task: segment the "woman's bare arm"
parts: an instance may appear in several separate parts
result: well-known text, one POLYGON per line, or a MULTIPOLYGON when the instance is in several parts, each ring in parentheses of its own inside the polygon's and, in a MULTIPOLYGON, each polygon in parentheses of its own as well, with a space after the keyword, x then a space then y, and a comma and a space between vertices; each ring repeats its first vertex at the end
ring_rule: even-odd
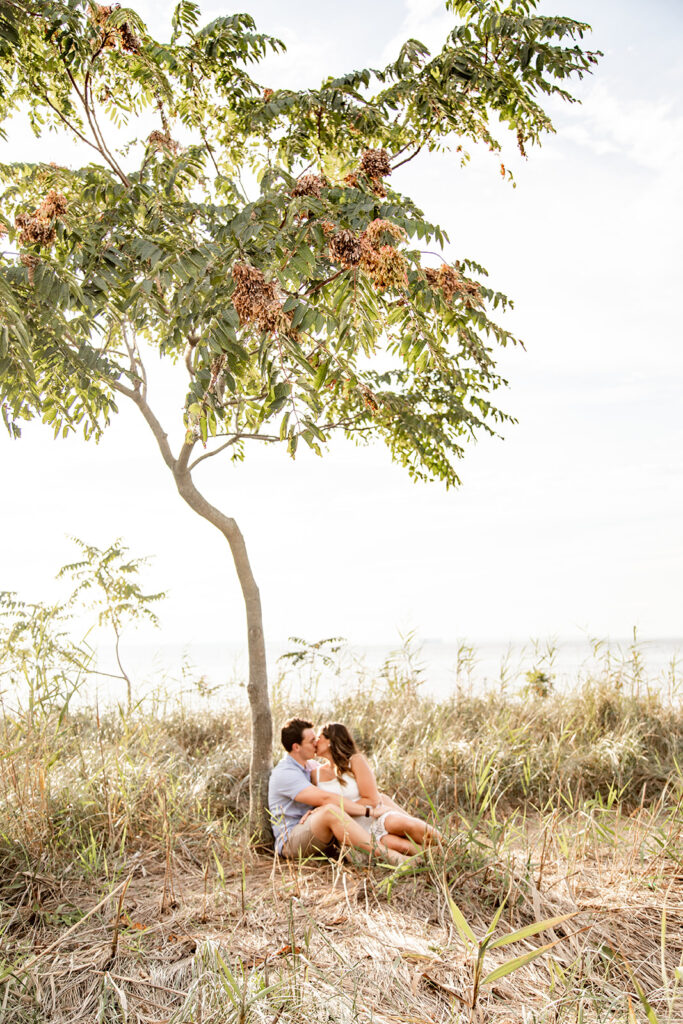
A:
POLYGON ((364 755, 357 753, 352 755, 349 762, 358 786, 360 797, 360 801, 369 803, 373 807, 380 802, 380 798, 373 770, 364 755))

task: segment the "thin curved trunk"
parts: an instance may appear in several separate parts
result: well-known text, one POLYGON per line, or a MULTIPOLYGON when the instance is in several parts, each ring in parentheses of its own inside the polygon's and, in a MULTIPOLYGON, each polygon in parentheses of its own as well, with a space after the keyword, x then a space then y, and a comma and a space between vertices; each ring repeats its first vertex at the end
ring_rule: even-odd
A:
POLYGON ((179 494, 191 508, 219 530, 228 541, 242 591, 246 613, 248 640, 249 674, 247 689, 251 714, 252 736, 250 767, 250 801, 249 816, 250 832, 261 842, 272 842, 267 805, 268 780, 272 766, 272 747, 273 729, 268 689, 267 668, 260 593, 252 572, 243 536, 235 520, 225 515, 208 502, 196 488, 187 469, 177 468, 173 474, 179 494))
POLYGON ((128 388, 117 382, 115 388, 135 401, 153 433, 165 462, 172 473, 180 496, 198 514, 219 530, 229 544, 242 591, 246 613, 248 640, 249 674, 247 689, 251 715, 252 734, 250 765, 250 795, 249 818, 250 834, 260 843, 272 844, 272 835, 267 803, 268 780, 272 766, 272 746, 273 730, 267 678, 267 668, 260 593, 252 572, 243 536, 235 520, 227 516, 208 502, 195 486, 188 465, 193 443, 185 443, 177 459, 173 456, 166 433, 140 391, 128 388))

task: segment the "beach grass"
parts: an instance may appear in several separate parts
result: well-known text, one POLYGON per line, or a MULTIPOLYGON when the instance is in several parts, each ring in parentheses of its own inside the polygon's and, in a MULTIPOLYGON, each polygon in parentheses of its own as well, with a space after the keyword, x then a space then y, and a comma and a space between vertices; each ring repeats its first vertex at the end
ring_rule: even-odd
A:
POLYGON ((399 871, 340 857, 291 864, 253 846, 246 829, 249 725, 239 688, 225 698, 159 697, 127 710, 66 706, 53 689, 23 702, 3 698, 0 774, 0 1020, 12 1024, 43 1021, 294 1024, 298 1022, 529 1022, 682 1024, 683 1013, 683 710, 646 683, 636 689, 605 673, 585 680, 570 693, 540 692, 538 679, 515 689, 477 694, 460 689, 440 702, 422 695, 418 680, 405 673, 376 680, 367 675, 328 703, 276 685, 273 696, 276 719, 294 713, 345 722, 374 764, 381 787, 410 810, 435 822, 445 835, 444 845, 399 871))

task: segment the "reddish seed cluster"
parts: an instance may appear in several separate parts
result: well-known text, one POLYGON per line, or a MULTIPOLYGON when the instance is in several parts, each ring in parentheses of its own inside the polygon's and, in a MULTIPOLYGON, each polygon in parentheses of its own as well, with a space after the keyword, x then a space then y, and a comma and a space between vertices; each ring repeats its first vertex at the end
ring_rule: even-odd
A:
POLYGON ((356 173, 352 172, 343 177, 343 181, 350 187, 355 189, 358 185, 358 177, 356 173))
POLYGON ((65 196, 51 188, 39 206, 36 212, 45 217, 51 219, 64 216, 68 209, 68 204, 65 196))
POLYGON ((18 238, 20 245, 50 246, 54 243, 56 236, 54 224, 36 214, 19 214, 15 219, 15 226, 19 232, 18 238))
POLYGON ((371 275, 376 289, 380 291, 405 288, 408 284, 407 270, 408 264, 403 254, 395 248, 389 245, 385 245, 380 248, 375 261, 373 271, 371 275))
POLYGON ((56 218, 64 216, 68 209, 66 197, 52 188, 32 214, 22 213, 18 214, 15 219, 15 228, 19 231, 18 240, 21 245, 51 246, 57 237, 54 222, 56 218))
POLYGON ((315 174, 305 174, 298 180, 291 193, 292 197, 295 198, 306 196, 311 196, 316 198, 320 198, 322 189, 326 187, 327 183, 323 177, 315 174))
POLYGON ((384 243, 387 235, 392 239, 397 240, 405 238, 405 230, 388 220, 374 219, 359 236, 349 229, 333 230, 333 225, 329 222, 323 222, 323 230, 328 238, 328 249, 331 260, 345 269, 358 267, 370 277, 378 291, 406 288, 408 282, 407 275, 408 264, 404 255, 392 245, 384 243))
POLYGON ((210 366, 211 377, 207 392, 215 394, 219 401, 222 401, 224 390, 224 382, 221 377, 221 373, 226 363, 226 356, 223 354, 214 357, 211 361, 210 366))
POLYGON ((35 256, 26 254, 22 254, 20 257, 20 262, 27 268, 28 278, 31 287, 34 283, 35 269, 40 262, 39 258, 35 256))
POLYGON ((363 399, 364 404, 374 412, 379 408, 379 403, 377 397, 366 384, 361 383, 357 386, 363 399))
POLYGON ((114 49, 119 45, 125 52, 134 53, 140 53, 142 48, 140 40, 134 33, 127 22, 115 27, 108 27, 107 23, 112 11, 119 9, 121 4, 110 5, 100 5, 90 2, 89 7, 91 21, 101 32, 101 45, 106 49, 114 49))
POLYGON ((179 145, 170 135, 168 131, 163 132, 159 130, 153 130, 148 137, 148 147, 154 151, 163 151, 173 156, 177 155, 179 151, 179 145))
POLYGON ((272 96, 274 94, 274 90, 270 88, 265 88, 263 94, 263 98, 264 102, 268 102, 268 101, 272 96))
POLYGON ((408 264, 404 255, 392 245, 381 243, 386 234, 397 240, 406 236, 404 230, 391 222, 376 218, 367 227, 360 237, 361 255, 360 266, 369 276, 378 291, 406 288, 408 282, 407 277, 408 264))
POLYGON ((377 218, 369 223, 364 233, 370 244, 374 247, 378 247, 384 234, 388 234, 394 239, 399 240, 406 237, 406 233, 404 229, 390 221, 381 218, 377 218))
POLYGON ((289 319, 282 309, 276 293, 276 285, 272 282, 268 282, 261 271, 247 264, 235 262, 232 272, 235 288, 232 297, 233 304, 243 324, 252 323, 264 331, 271 333, 285 329, 289 324, 289 319))
POLYGON ((376 180, 387 176, 391 174, 391 167, 388 152, 384 149, 368 149, 362 153, 359 168, 360 172, 366 175, 368 178, 376 180))
POLYGON ((464 298, 466 304, 471 305, 481 304, 482 298, 479 285, 462 277, 457 269, 446 264, 442 264, 438 270, 431 268, 425 269, 425 277, 431 288, 441 290, 446 301, 450 302, 456 295, 464 298))
POLYGON ((331 259, 346 269, 360 265, 363 252, 361 242, 352 230, 343 229, 332 234, 329 240, 329 251, 331 259))

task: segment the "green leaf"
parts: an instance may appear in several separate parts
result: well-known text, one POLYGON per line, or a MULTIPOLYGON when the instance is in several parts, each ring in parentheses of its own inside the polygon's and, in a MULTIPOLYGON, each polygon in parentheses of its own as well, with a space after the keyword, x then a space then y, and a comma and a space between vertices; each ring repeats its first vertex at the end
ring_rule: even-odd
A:
POLYGON ((580 912, 576 911, 561 915, 540 922, 536 922, 514 932, 506 935, 490 943, 489 948, 494 949, 525 939, 538 933, 554 927, 559 924, 576 916, 580 912))
POLYGON ((481 982, 482 985, 491 983, 509 974, 531 962, 564 940, 561 938, 506 962, 486 975, 481 982))
POLYGON ((461 938, 466 945, 476 947, 478 946, 478 941, 475 934, 459 908, 451 896, 449 891, 446 890, 447 899, 452 920, 461 938))

